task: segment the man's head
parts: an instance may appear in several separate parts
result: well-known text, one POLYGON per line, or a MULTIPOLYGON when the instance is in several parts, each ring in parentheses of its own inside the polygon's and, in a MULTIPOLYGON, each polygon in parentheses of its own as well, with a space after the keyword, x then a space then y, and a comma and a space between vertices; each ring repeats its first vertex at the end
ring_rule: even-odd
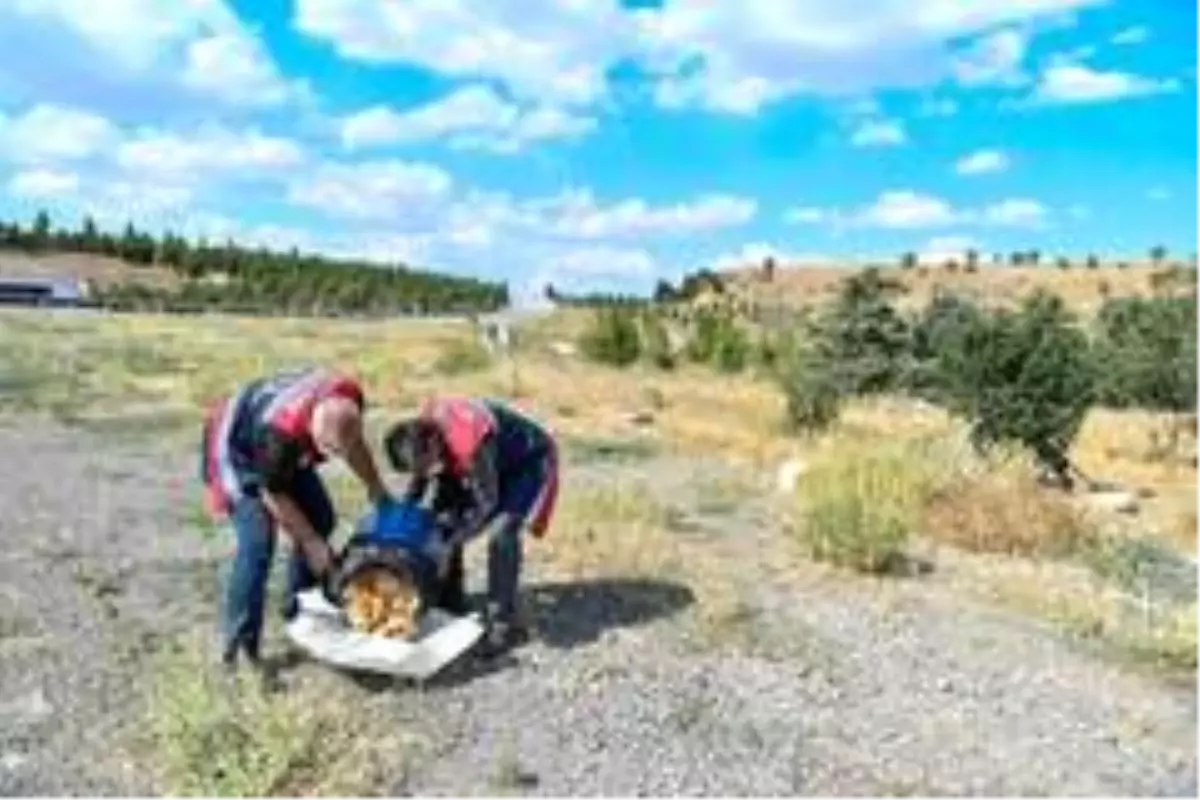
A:
POLYGON ((340 396, 331 396, 319 400, 313 409, 310 432, 314 444, 324 455, 344 456, 356 441, 361 441, 362 433, 362 416, 360 406, 351 399, 340 396))
POLYGON ((426 475, 437 469, 443 460, 444 448, 440 432, 432 422, 418 417, 397 422, 384 437, 384 447, 390 463, 395 470, 426 475))

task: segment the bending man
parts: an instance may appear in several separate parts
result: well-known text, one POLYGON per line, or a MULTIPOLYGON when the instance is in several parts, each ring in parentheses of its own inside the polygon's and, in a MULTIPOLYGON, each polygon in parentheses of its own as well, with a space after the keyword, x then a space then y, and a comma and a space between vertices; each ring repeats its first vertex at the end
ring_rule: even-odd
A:
POLYGON ((491 399, 439 398, 426 403, 417 417, 397 423, 385 436, 385 449, 395 470, 413 473, 406 497, 432 497, 432 509, 447 521, 452 552, 443 579, 442 606, 460 612, 465 602, 461 546, 488 530, 488 601, 484 614, 488 630, 483 654, 498 654, 527 635, 518 615, 518 594, 522 555, 521 531, 527 526, 536 537, 544 535, 552 515, 557 494, 558 476, 557 450, 553 438, 544 428, 505 404, 491 399))
POLYGON ((219 519, 231 519, 238 545, 222 613, 223 663, 235 667, 240 649, 253 664, 259 660, 266 588, 275 545, 274 529, 282 527, 294 544, 283 615, 290 617, 296 609, 295 594, 331 577, 334 558, 328 541, 337 520, 330 497, 315 468, 331 456, 341 458, 359 478, 373 504, 387 499, 386 491, 363 435, 362 420, 365 402, 362 387, 354 379, 319 368, 306 368, 252 381, 213 405, 204 423, 202 471, 210 511, 219 519))

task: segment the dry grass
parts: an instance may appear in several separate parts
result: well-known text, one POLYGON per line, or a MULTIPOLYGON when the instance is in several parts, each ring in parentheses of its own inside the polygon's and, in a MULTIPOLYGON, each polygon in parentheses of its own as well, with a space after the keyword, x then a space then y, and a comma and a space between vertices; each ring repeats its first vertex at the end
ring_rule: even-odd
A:
MULTIPOLYGON (((1152 277, 1157 269, 1148 264, 1138 264, 1124 270, 1108 264, 1092 271, 1079 262, 1066 271, 1044 263, 1037 267, 991 266, 989 254, 981 254, 981 264, 976 272, 950 271, 937 264, 924 269, 903 270, 896 266, 880 270, 887 277, 899 281, 906 289, 903 306, 924 305, 939 290, 948 290, 976 297, 992 305, 1013 307, 1039 287, 1056 293, 1078 312, 1088 315, 1095 312, 1103 302, 1103 286, 1113 295, 1149 295, 1152 289, 1152 277)), ((846 267, 800 266, 790 269, 781 264, 772 283, 762 282, 755 271, 742 271, 730 284, 730 294, 753 299, 765 305, 783 304, 786 308, 817 304, 835 296, 840 282, 853 270, 846 267)))
POLYGON ((1030 558, 1058 558, 1077 553, 1094 542, 1097 531, 1094 524, 1070 498, 1040 487, 1028 476, 1010 471, 992 472, 973 478, 960 478, 931 497, 923 513, 922 530, 933 540, 969 551, 1030 558))
POLYGON ((1046 562, 992 557, 966 560, 956 566, 957 580, 962 590, 1024 613, 1041 618, 1080 641, 1095 644, 1133 663, 1147 665, 1172 674, 1181 674, 1194 684, 1197 659, 1197 604, 1194 595, 1188 602, 1145 605, 1113 582, 1099 580, 1086 568, 1061 562, 1046 562))
POLYGON ((183 796, 291 796, 360 795, 385 789, 401 780, 410 758, 421 745, 420 740, 399 729, 379 729, 376 712, 334 690, 311 688, 279 694, 268 693, 246 672, 235 680, 213 673, 214 656, 199 641, 188 641, 166 654, 157 666, 148 701, 148 718, 138 745, 152 748, 160 782, 167 794, 183 796))
POLYGON ((816 560, 868 573, 893 572, 905 567, 909 539, 920 532, 921 512, 940 480, 939 470, 917 442, 877 445, 848 439, 842 445, 821 455, 804 476, 798 497, 796 534, 808 555, 816 560))
MULTIPOLYGON (((518 403, 569 442, 637 441, 638 452, 714 456, 744 464, 759 475, 794 455, 817 466, 800 484, 810 528, 836 540, 845 531, 864 540, 848 549, 867 565, 913 530, 970 549, 1034 556, 1056 551, 1088 536, 1077 520, 1029 485, 990 473, 972 484, 935 482, 937 488, 955 487, 927 506, 916 502, 928 489, 920 459, 938 476, 951 476, 951 452, 920 448, 956 433, 961 427, 939 409, 900 400, 854 401, 827 435, 805 442, 781 434, 783 398, 772 384, 747 378, 715 379, 709 371, 688 367, 674 373, 603 369, 551 353, 546 346, 578 327, 581 315, 563 314, 539 321, 520 335, 518 403), (649 425, 632 422, 632 412, 650 412, 649 425)), ((0 314, 0 338, 8 345, 0 355, 0 408, 49 412, 75 419, 134 412, 161 415, 192 438, 201 404, 241 381, 279 367, 315 361, 354 370, 367 383, 372 409, 368 419, 373 443, 396 414, 408 413, 425 394, 463 392, 508 396, 514 389, 510 364, 480 360, 468 323, 447 322, 250 319, 3 310, 0 314)), ((565 576, 637 575, 686 580, 715 620, 742 618, 736 589, 720 577, 720 556, 671 532, 668 512, 632 476, 613 487, 566 481, 556 524, 547 539, 530 547, 530 558, 565 576)), ((1088 417, 1074 452, 1088 474, 1154 491, 1137 523, 1179 549, 1196 551, 1196 468, 1194 458, 1164 459, 1152 445, 1152 432, 1163 428, 1161 415, 1098 410, 1088 417)), ((340 510, 361 507, 362 493, 348 476, 332 475, 331 482, 340 510)), ((1044 594, 1053 597, 1058 572, 1046 572, 1044 594)), ((1147 273, 1120 272, 1126 281, 1142 280, 1147 273)), ((1195 436, 1184 439, 1184 453, 1195 451, 1195 436)), ((1080 269, 1072 280, 1100 274, 1080 269)))

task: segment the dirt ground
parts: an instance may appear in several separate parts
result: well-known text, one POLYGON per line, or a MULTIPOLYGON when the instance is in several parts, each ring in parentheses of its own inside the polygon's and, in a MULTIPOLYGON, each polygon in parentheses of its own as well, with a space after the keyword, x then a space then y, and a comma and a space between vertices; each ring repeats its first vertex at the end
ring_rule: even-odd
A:
MULTIPOLYGON (((1165 682, 1081 651, 1037 623, 967 601, 949 589, 949 579, 887 583, 794 577, 773 568, 777 534, 765 505, 754 497, 728 504, 705 502, 725 466, 662 457, 629 464, 579 461, 570 468, 574 485, 619 486, 631 480, 672 501, 680 516, 674 529, 687 545, 717 558, 738 594, 738 607, 720 621, 720 641, 705 638, 692 610, 698 589, 682 573, 575 581, 545 577, 532 557, 525 582, 538 638, 491 672, 466 663, 423 687, 350 678, 293 658, 283 674, 287 694, 336 688, 348 714, 360 707, 390 729, 420 735, 422 748, 372 765, 380 794, 787 794, 1196 795, 1196 688, 1165 682)), ((212 631, 220 565, 232 543, 222 530, 203 534, 193 512, 194 448, 158 443, 153 435, 70 430, 30 418, 0 426, 0 527, 5 545, 0 554, 0 794, 161 794, 152 753, 142 763, 117 744, 143 724, 153 656, 179 633, 212 631)), ((269 646, 275 654, 287 652, 276 627, 269 646)))

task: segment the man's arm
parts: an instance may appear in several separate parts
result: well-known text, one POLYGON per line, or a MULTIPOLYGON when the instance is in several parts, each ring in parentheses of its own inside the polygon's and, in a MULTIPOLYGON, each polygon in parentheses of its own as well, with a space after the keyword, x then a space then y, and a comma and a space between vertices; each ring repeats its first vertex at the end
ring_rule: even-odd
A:
POLYGON ((319 577, 324 576, 329 570, 332 560, 332 552, 329 544, 321 538, 299 506, 287 494, 279 493, 264 489, 261 495, 265 505, 284 531, 289 535, 297 549, 303 554, 312 572, 319 577))
POLYGON ((304 512, 286 492, 293 482, 298 469, 302 446, 298 440, 272 430, 267 432, 263 459, 261 497, 269 512, 303 555, 315 574, 323 575, 329 567, 333 556, 329 544, 321 538, 304 512))
POLYGON ((366 489, 368 498, 372 502, 376 502, 387 496, 387 490, 381 478, 375 461, 362 435, 355 437, 342 455, 344 460, 366 489))

